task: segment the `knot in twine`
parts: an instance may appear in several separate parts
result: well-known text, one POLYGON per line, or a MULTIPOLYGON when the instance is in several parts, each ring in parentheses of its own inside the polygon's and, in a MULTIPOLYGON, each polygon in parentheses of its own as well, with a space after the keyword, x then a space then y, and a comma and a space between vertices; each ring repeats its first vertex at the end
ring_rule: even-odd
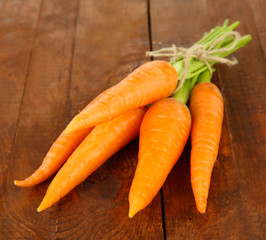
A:
POLYGON ((177 47, 173 44, 171 48, 163 48, 159 50, 151 51, 146 51, 146 56, 160 57, 164 56, 171 57, 170 62, 175 63, 180 57, 184 58, 184 73, 177 87, 174 92, 175 93, 181 88, 189 72, 189 67, 191 58, 197 59, 203 62, 207 67, 210 72, 212 78, 212 73, 213 73, 210 62, 214 61, 215 62, 225 64, 231 66, 237 64, 238 62, 236 58, 230 59, 225 58, 214 55, 220 53, 225 53, 230 51, 234 49, 240 37, 241 37, 239 33, 234 31, 229 31, 231 32, 226 33, 214 41, 208 49, 205 49, 205 46, 196 44, 189 48, 177 47), (227 48, 214 49, 218 44, 222 43, 225 38, 230 36, 234 37, 233 38, 233 42, 231 46, 227 48))

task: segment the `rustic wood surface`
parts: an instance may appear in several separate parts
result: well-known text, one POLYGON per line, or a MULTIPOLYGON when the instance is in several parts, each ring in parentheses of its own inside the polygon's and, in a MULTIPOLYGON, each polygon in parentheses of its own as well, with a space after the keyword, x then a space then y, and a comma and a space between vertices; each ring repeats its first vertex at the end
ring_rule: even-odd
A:
POLYGON ((109 1, 77 0, 0 0, 0 111, 0 239, 194 239, 266 239, 266 193, 265 180, 266 96, 265 66, 266 40, 265 20, 266 5, 264 0, 201 1, 195 0, 136 0, 132 1, 114 0, 109 1), (138 140, 135 140, 115 155, 84 182, 52 207, 39 214, 36 210, 49 184, 51 179, 33 188, 19 188, 14 186, 13 180, 27 177, 38 167, 50 146, 74 115, 102 91, 116 83, 141 64, 151 59, 145 58, 145 51, 175 44, 188 47, 201 37, 204 32, 223 22, 225 18, 242 21, 238 29, 243 34, 251 34, 253 38, 249 45, 233 55, 239 59, 239 64, 231 68, 219 65, 213 79, 221 89, 225 100, 225 116, 219 154, 214 168, 206 214, 202 215, 197 212, 192 193, 190 182, 189 162, 190 144, 188 143, 182 156, 170 174, 165 184, 152 203, 132 219, 128 219, 128 193, 137 162, 138 140))

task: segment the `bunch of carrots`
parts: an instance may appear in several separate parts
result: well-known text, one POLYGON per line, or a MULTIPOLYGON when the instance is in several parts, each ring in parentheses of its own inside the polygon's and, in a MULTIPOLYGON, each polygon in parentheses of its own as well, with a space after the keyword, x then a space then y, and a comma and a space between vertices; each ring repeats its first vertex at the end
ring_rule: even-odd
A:
POLYGON ((37 210, 39 212, 46 209, 62 198, 98 168, 114 154, 139 135, 139 160, 129 195, 129 218, 133 216, 148 205, 156 195, 164 183, 171 170, 181 155, 190 133, 192 146, 191 155, 191 183, 197 207, 200 212, 205 213, 212 170, 217 157, 223 118, 223 98, 218 88, 210 82, 211 76, 210 67, 217 63, 216 58, 223 58, 247 44, 251 39, 250 34, 235 40, 232 35, 228 34, 240 23, 236 22, 229 26, 227 19, 223 25, 213 29, 194 45, 199 45, 207 51, 210 47, 219 51, 212 52, 214 57, 203 61, 194 56, 182 56, 171 59, 170 63, 163 61, 151 61, 142 65, 117 84, 103 92, 85 107, 80 113, 76 115, 54 143, 48 152, 41 165, 31 176, 22 181, 14 180, 15 185, 22 187, 32 187, 42 182, 57 172, 48 189, 45 196, 37 210), (189 109, 186 104, 190 98, 189 109), (180 85, 182 77, 184 82, 180 85), (178 91, 174 90, 178 87, 178 91))

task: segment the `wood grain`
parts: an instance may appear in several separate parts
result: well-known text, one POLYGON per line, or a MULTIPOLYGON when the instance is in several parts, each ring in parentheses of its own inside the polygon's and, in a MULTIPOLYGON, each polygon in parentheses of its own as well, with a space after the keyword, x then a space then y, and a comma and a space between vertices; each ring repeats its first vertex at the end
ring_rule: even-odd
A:
POLYGON ((266 58, 266 27, 265 22, 266 18, 265 15, 266 9, 266 5, 265 1, 261 0, 248 0, 249 4, 252 11, 253 19, 255 22, 257 33, 256 33, 259 37, 262 50, 264 54, 264 58, 266 58))
POLYGON ((24 89, 25 81, 28 70, 28 64, 32 48, 32 42, 34 38, 36 27, 38 23, 38 17, 40 5, 40 1, 35 1, 28 0, 24 1, 1 1, 0 6, 0 87, 0 110, 1 114, 0 121, 0 188, 0 199, 2 192, 3 186, 14 139, 19 112, 24 89))
MULTIPOLYGON (((263 81, 264 64, 259 41, 256 34, 256 29, 247 2, 233 1, 227 4, 225 9, 223 1, 175 1, 162 1, 153 0, 151 4, 151 28, 154 49, 174 43, 183 46, 188 47, 201 37, 202 33, 223 22, 226 17, 232 21, 241 20, 241 25, 239 29, 243 34, 251 33, 253 40, 249 46, 235 54, 240 62, 238 66, 230 69, 226 67, 218 67, 219 79, 225 100, 226 117, 224 123, 219 155, 213 172, 207 212, 204 216, 197 213, 191 189, 189 169, 189 147, 187 147, 180 161, 172 172, 163 188, 164 211, 166 234, 166 239, 262 239, 263 233, 263 213, 262 209, 265 205, 265 196, 259 187, 264 185, 262 169, 265 169, 265 164, 257 159, 263 159, 263 146, 265 137, 262 123, 265 122, 265 97, 261 96, 265 89, 265 81, 263 81), (253 76, 252 81, 248 81, 248 76, 253 76), (253 141, 254 153, 250 144, 253 141), (159 14, 165 11, 169 14, 159 14), (250 74, 255 69, 256 73, 250 74), (229 228, 232 224, 235 228, 229 228), (250 135, 246 135, 249 130, 250 135), (245 155, 241 154, 245 150, 245 155)), ((218 82, 216 74, 213 82, 218 82)))
POLYGON ((247 2, 239 1, 233 4, 227 14, 231 18, 235 17, 235 9, 238 9, 239 13, 238 17, 242 24, 238 27, 241 33, 250 33, 253 38, 248 47, 234 55, 239 58, 240 62, 235 69, 226 68, 222 65, 219 73, 221 80, 224 84, 224 94, 226 101, 226 112, 232 136, 232 145, 234 150, 237 168, 240 179, 241 205, 241 215, 247 219, 244 224, 245 230, 242 235, 242 239, 264 239, 266 235, 265 232, 266 227, 265 222, 266 191, 265 176, 266 163, 264 159, 266 155, 265 141, 266 137, 266 129, 265 125, 266 119, 266 99, 265 95, 266 89, 266 84, 265 80, 266 74, 265 70, 266 68, 265 60, 254 21, 251 20, 253 16, 248 8, 247 2))
POLYGON ((39 166, 51 144, 57 137, 66 124, 68 91, 73 50, 74 35, 78 10, 78 1, 59 1, 44 1, 41 9, 40 18, 35 40, 34 40, 24 94, 22 101, 21 111, 12 153, 5 184, 4 193, 2 197, 0 218, 1 232, 5 239, 52 239, 57 228, 56 224, 58 220, 57 215, 57 211, 47 211, 41 214, 37 213, 36 209, 42 198, 47 187, 47 183, 45 183, 33 188, 21 188, 15 187, 13 183, 14 179, 21 179, 27 177, 39 166))
MULTIPOLYGON (((146 13, 147 9, 146 1, 139 0, 134 2, 118 0, 112 1, 82 1, 80 3, 80 8, 73 63, 70 94, 71 107, 70 112, 70 118, 75 115, 103 90, 117 83, 140 64, 147 60, 144 55, 149 46, 147 19, 146 13)), ((138 141, 134 141, 114 156, 91 176, 67 196, 60 201, 59 207, 56 238, 69 239, 73 238, 80 239, 162 239, 162 222, 161 217, 160 194, 155 200, 151 206, 131 220, 128 216, 128 197, 129 189, 137 162, 138 141)))
POLYGON ((266 108, 265 55, 265 5, 263 0, 236 0, 230 1, 188 0, 139 0, 131 1, 115 0, 109 1, 77 0, 71 1, 63 0, 2 0, 0 4, 0 110, 1 114, 0 123, 0 239, 162 239, 265 239, 265 212, 266 202, 265 169, 266 108), (145 58, 145 51, 151 48, 155 49, 172 44, 188 47, 201 37, 204 32, 223 22, 225 18, 242 21, 238 29, 243 34, 251 33, 253 39, 248 46, 233 54, 239 59, 239 64, 231 68, 219 65, 213 79, 221 89, 225 100, 225 116, 219 154, 213 172, 207 211, 204 215, 199 214, 196 209, 190 183, 190 166, 189 162, 190 144, 188 143, 181 158, 171 172, 162 190, 162 194, 158 194, 151 204, 132 219, 128 219, 128 193, 137 162, 138 144, 137 139, 116 154, 92 175, 64 198, 46 211, 37 214, 36 210, 45 192, 50 180, 33 188, 18 188, 13 185, 13 179, 27 177, 38 167, 50 146, 73 116, 102 91, 118 82, 136 67, 149 59, 145 58))

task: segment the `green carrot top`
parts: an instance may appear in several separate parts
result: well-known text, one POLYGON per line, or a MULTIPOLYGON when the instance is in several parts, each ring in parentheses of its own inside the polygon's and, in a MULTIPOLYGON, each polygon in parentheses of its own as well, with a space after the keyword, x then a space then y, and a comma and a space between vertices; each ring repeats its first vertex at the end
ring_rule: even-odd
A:
POLYGON ((239 33, 233 30, 239 25, 238 21, 228 26, 229 21, 225 20, 223 26, 218 26, 212 29, 209 33, 205 34, 202 39, 201 39, 191 47, 187 49, 185 48, 173 46, 169 48, 164 48, 154 51, 146 52, 146 56, 152 56, 157 57, 166 56, 171 57, 170 62, 176 70, 178 74, 179 82, 177 87, 172 96, 173 97, 185 103, 188 101, 191 91, 196 83, 203 81, 210 81, 214 69, 211 67, 218 62, 231 66, 237 64, 237 60, 224 58, 244 46, 251 40, 251 35, 246 35, 241 37, 239 33))

